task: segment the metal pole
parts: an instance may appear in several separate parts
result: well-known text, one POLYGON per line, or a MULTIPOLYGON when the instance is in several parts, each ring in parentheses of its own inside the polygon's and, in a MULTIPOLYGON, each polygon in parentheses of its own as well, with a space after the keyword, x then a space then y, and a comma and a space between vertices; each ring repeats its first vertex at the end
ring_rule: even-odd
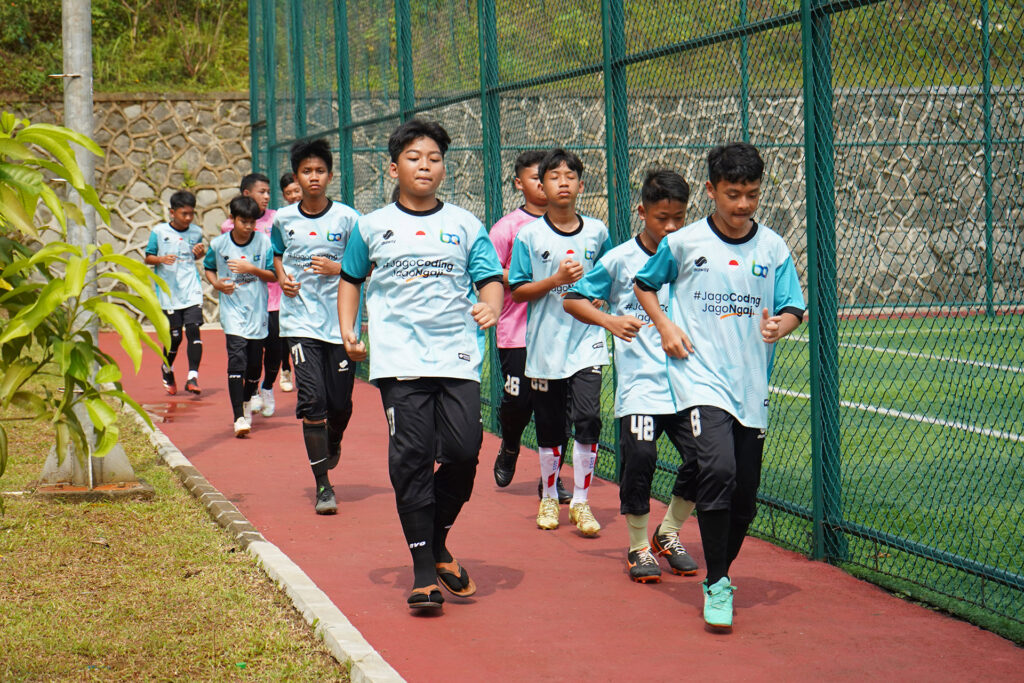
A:
POLYGON ((307 132, 305 65, 305 52, 304 45, 305 39, 303 27, 304 26, 302 0, 289 0, 291 39, 290 53, 291 57, 292 75, 294 86, 294 116, 293 135, 297 138, 305 137, 307 132))
MULTIPOLYGON (((745 33, 740 39, 740 64, 741 86, 741 130, 742 140, 749 143, 750 139, 749 120, 749 57, 748 50, 749 38, 745 33)), ((747 10, 747 0, 740 0, 739 13, 740 27, 745 27, 748 21, 747 10)))
POLYGON ((339 164, 341 195, 342 201, 350 206, 354 206, 354 181, 353 138, 351 126, 352 117, 351 110, 351 85, 348 41, 347 0, 334 0, 335 25, 334 38, 336 52, 339 140, 339 164))
POLYGON ((993 199, 992 191, 993 179, 992 158, 993 152, 991 54, 989 0, 981 0, 982 61, 983 85, 984 151, 984 201, 985 223, 985 291, 986 313, 989 317, 994 315, 994 284, 993 199))
POLYGON ((257 36, 261 28, 258 19, 258 6, 256 2, 248 2, 249 37, 249 66, 250 138, 251 172, 264 172, 261 151, 258 146, 256 123, 259 121, 259 96, 258 77, 260 60, 258 59, 257 36))
POLYGON ((606 135, 606 176, 608 204, 609 228, 615 242, 620 244, 630 236, 628 125, 627 94, 625 68, 621 61, 625 55, 624 7, 623 0, 602 0, 602 14, 606 135))
POLYGON ((396 38, 399 80, 399 103, 402 122, 406 121, 415 105, 414 75, 412 65, 411 13, 409 0, 395 0, 396 26, 396 38))
POLYGON ((275 0, 262 0, 263 66, 265 76, 265 81, 266 163, 271 182, 272 204, 279 207, 283 200, 275 177, 282 171, 277 162, 277 121, 276 88, 277 82, 275 44, 278 24, 275 19, 275 0))

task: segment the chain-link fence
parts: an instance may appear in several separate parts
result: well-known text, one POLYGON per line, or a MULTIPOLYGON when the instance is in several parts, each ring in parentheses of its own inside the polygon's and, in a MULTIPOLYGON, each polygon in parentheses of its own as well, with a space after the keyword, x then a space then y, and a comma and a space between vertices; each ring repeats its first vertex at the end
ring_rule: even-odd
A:
MULTIPOLYGON (((474 212, 489 225, 520 203, 510 181, 512 161, 521 150, 559 145, 578 151, 586 166, 581 210, 605 220, 619 243, 639 229, 633 213, 643 175, 653 165, 677 168, 692 185, 691 218, 711 210, 702 188, 709 148, 736 138, 757 144, 768 164, 759 219, 786 238, 807 291, 811 321, 779 345, 756 533, 1019 636, 1024 622, 1024 461, 1024 134, 1024 5, 1014 1, 718 0, 703 2, 600 0, 564 4, 538 0, 336 0, 332 3, 256 0, 250 3, 254 167, 274 175, 285 170, 287 146, 298 137, 328 136, 338 151, 335 195, 365 213, 389 201, 386 146, 387 135, 402 120, 417 114, 441 121, 453 138, 442 197, 474 212)), ((618 469, 610 371, 603 396, 607 410, 599 472, 614 480, 618 469)), ((484 372, 485 419, 493 430, 501 383, 493 357, 484 372)), ((656 496, 667 498, 679 456, 665 443, 656 480, 656 496)))

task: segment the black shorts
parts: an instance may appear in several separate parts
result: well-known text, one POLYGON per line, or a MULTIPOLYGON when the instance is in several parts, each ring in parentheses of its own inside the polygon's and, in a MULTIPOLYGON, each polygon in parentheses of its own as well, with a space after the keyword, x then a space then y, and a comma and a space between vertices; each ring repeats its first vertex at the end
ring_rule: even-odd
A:
POLYGON ((683 463, 677 469, 672 495, 691 501, 696 500, 696 484, 697 466, 695 454, 686 452, 687 444, 684 431, 690 427, 682 413, 664 415, 628 415, 620 418, 619 442, 622 467, 620 486, 620 510, 622 514, 644 515, 650 512, 650 493, 657 466, 658 454, 657 441, 664 432, 680 454, 683 463))
POLYGON ((503 378, 502 407, 506 404, 513 405, 520 409, 529 410, 531 406, 531 395, 530 380, 525 376, 526 354, 526 348, 498 348, 498 356, 503 378))
MULTIPOLYGON (((434 463, 476 469, 482 437, 479 383, 471 380, 426 377, 409 380, 382 378, 377 381, 389 427, 389 473, 396 496, 397 507, 400 514, 418 509, 435 502, 434 463)), ((467 500, 473 483, 469 476, 469 491, 464 491, 460 497, 467 500)))
POLYGON ((292 337, 287 340, 297 382, 296 417, 313 421, 325 420, 329 415, 351 413, 353 387, 356 374, 356 363, 350 360, 342 344, 333 344, 313 338, 292 337))
POLYGON ((536 430, 538 446, 550 448, 562 446, 573 432, 576 440, 584 444, 598 443, 601 427, 601 408, 600 404, 602 375, 601 365, 582 369, 568 378, 553 380, 531 379, 536 430))
POLYGON ((227 354, 227 371, 229 376, 238 375, 249 381, 258 381, 260 374, 264 339, 249 339, 236 335, 226 334, 225 339, 227 354))
POLYGON ((756 496, 759 485, 765 434, 766 430, 744 426, 729 412, 713 406, 696 406, 680 412, 685 427, 682 431, 684 449, 695 456, 697 467, 696 507, 698 511, 729 510, 734 518, 751 521, 756 513, 756 496))
POLYGON ((195 305, 184 308, 164 311, 169 323, 170 329, 177 329, 189 324, 201 325, 203 322, 203 313, 200 305, 195 305))

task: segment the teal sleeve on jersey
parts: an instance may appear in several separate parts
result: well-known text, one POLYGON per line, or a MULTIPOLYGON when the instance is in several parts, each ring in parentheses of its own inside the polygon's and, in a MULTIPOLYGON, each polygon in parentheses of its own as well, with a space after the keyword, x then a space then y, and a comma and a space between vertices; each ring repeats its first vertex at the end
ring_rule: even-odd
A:
POLYGON ((675 280, 678 274, 676 259, 669 244, 671 240, 663 239, 656 252, 636 275, 635 280, 642 288, 651 291, 656 291, 666 284, 675 280))
POLYGON ((591 270, 569 290, 569 294, 578 294, 590 300, 594 300, 598 299, 605 300, 609 298, 613 281, 611 275, 604 266, 603 262, 598 262, 592 270, 591 270))
POLYGON ((158 255, 159 251, 159 241, 154 231, 150 233, 145 253, 148 255, 158 255))
POLYGON ((276 256, 282 256, 285 251, 285 246, 279 225, 277 223, 275 217, 275 221, 271 231, 271 244, 273 252, 276 256))
POLYGON ((216 262, 216 253, 212 248, 207 251, 205 256, 203 262, 204 269, 216 271, 217 267, 216 262))
POLYGON ((276 276, 276 272, 273 264, 274 252, 272 246, 266 253, 265 258, 265 262, 266 266, 263 269, 268 270, 276 276))
POLYGON ((365 280, 370 271, 370 264, 368 247, 360 232, 358 221, 349 238, 345 250, 342 263, 342 274, 350 277, 345 279, 365 280))
POLYGON ((503 270, 497 256, 496 251, 485 230, 481 228, 470 249, 467 268, 471 281, 477 283, 495 277, 501 277, 503 270))
POLYGON ((777 315, 786 308, 798 309, 802 312, 806 308, 797 272, 790 255, 780 266, 776 268, 773 307, 773 314, 777 315))
POLYGON ((614 246, 609 236, 602 245, 597 257, 599 259, 605 254, 609 252, 614 246))
POLYGON ((512 256, 510 261, 508 281, 510 285, 515 285, 533 281, 532 265, 528 247, 517 238, 513 245, 512 256))

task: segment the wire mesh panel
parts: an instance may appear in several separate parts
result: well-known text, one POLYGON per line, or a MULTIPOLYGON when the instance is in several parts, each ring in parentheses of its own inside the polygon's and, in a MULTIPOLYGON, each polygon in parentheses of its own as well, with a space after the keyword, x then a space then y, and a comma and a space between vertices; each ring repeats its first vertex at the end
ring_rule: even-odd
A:
MULTIPOLYGON (((441 197, 473 212, 489 225, 522 202, 511 181, 513 160, 522 151, 560 146, 577 152, 585 164, 580 211, 606 221, 617 243, 642 229, 635 212, 645 172, 655 166, 677 170, 691 183, 690 220, 714 211, 704 190, 707 151, 724 142, 741 139, 757 145, 767 165, 757 218, 787 242, 809 299, 809 322, 776 346, 756 533, 1013 633, 1022 633, 1024 462, 1024 264, 1024 6, 1011 1, 743 0, 683 4, 672 0, 588 0, 569 4, 541 0, 336 0, 332 3, 261 0, 252 12, 254 163, 279 173, 292 139, 328 134, 339 154, 335 193, 366 213, 392 199, 386 139, 400 121, 416 115, 440 121, 453 137, 441 197)), ((600 474, 614 480, 619 470, 612 408, 615 377, 611 367, 604 374, 600 474)), ((494 352, 484 364, 482 387, 485 425, 495 430, 502 382, 494 352)), ((666 442, 661 444, 653 495, 667 500, 681 456, 666 442)), ((523 443, 535 444, 532 425, 523 443)))

